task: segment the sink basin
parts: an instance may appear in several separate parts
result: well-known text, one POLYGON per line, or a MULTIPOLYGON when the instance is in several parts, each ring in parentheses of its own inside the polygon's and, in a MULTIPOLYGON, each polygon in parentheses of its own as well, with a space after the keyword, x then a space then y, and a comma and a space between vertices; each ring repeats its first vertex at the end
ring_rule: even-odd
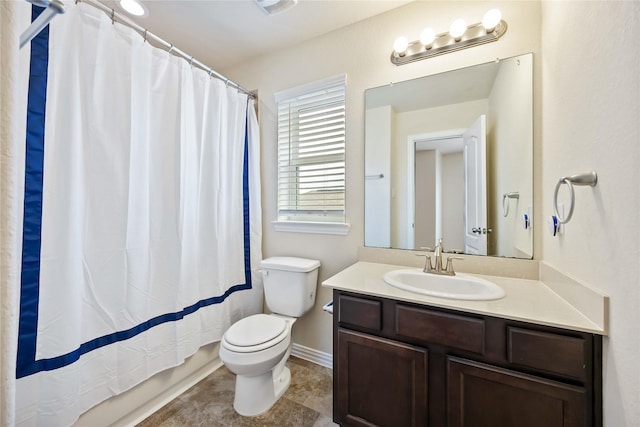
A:
POLYGON ((425 273, 420 269, 402 269, 398 270, 394 270, 384 274, 383 278, 386 283, 397 288, 412 292, 436 297, 463 300, 493 300, 503 298, 505 294, 504 290, 499 286, 491 281, 468 275, 458 273, 454 276, 438 275, 429 273, 425 273))

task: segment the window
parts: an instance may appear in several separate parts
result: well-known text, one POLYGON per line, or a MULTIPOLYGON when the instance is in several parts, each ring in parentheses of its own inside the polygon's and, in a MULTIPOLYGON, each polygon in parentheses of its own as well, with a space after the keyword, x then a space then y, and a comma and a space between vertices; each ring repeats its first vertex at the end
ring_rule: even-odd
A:
POLYGON ((276 100, 278 107, 278 222, 335 223, 345 223, 345 76, 340 76, 283 91, 276 94, 276 100))

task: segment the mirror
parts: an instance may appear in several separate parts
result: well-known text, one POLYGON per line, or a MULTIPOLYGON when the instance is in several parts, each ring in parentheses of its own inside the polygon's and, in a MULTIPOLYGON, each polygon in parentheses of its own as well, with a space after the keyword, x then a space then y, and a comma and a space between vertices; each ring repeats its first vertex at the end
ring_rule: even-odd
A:
POLYGON ((533 255, 533 234, 531 229, 533 208, 533 126, 532 53, 366 90, 365 95, 365 246, 416 250, 432 247, 442 237, 444 250, 448 252, 532 259, 533 255))

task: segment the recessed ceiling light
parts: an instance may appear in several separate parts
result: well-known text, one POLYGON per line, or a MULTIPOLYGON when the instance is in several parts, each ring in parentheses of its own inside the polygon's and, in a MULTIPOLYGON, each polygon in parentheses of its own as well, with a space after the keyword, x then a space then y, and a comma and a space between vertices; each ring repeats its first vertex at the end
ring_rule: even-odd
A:
POLYGON ((122 8, 128 13, 135 16, 147 16, 148 12, 146 8, 143 3, 137 0, 120 0, 119 3, 122 8))
POLYGON ((282 12, 291 8, 296 5, 298 0, 254 0, 262 10, 271 15, 282 12))

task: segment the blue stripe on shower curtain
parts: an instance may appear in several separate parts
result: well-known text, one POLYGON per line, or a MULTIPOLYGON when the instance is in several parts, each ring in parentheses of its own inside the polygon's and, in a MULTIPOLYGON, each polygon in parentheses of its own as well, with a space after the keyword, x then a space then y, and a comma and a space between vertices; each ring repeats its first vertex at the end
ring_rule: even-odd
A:
MULTIPOLYGON (((72 364, 84 354, 113 343, 126 340, 161 324, 179 320, 201 308, 220 303, 234 292, 251 288, 250 238, 249 211, 248 150, 248 136, 247 123, 245 120, 244 160, 243 165, 243 211, 245 283, 232 286, 221 295, 203 299, 177 312, 167 313, 153 318, 131 328, 102 336, 83 343, 74 351, 56 357, 36 360, 36 350, 38 315, 42 216, 45 122, 49 37, 48 26, 31 41, 31 49, 27 118, 23 242, 19 326, 16 378, 20 378, 40 372, 53 370, 72 364)), ((45 9, 33 5, 32 21, 45 9)))
MULTIPOLYGON (((17 377, 22 377, 35 360, 38 316, 38 304, 40 263, 43 186, 44 140, 48 62, 49 27, 47 25, 31 42, 30 72, 28 93, 25 174, 25 184, 21 284, 20 310, 18 344, 17 377)), ((37 18, 44 8, 32 6, 32 21, 37 18)))

